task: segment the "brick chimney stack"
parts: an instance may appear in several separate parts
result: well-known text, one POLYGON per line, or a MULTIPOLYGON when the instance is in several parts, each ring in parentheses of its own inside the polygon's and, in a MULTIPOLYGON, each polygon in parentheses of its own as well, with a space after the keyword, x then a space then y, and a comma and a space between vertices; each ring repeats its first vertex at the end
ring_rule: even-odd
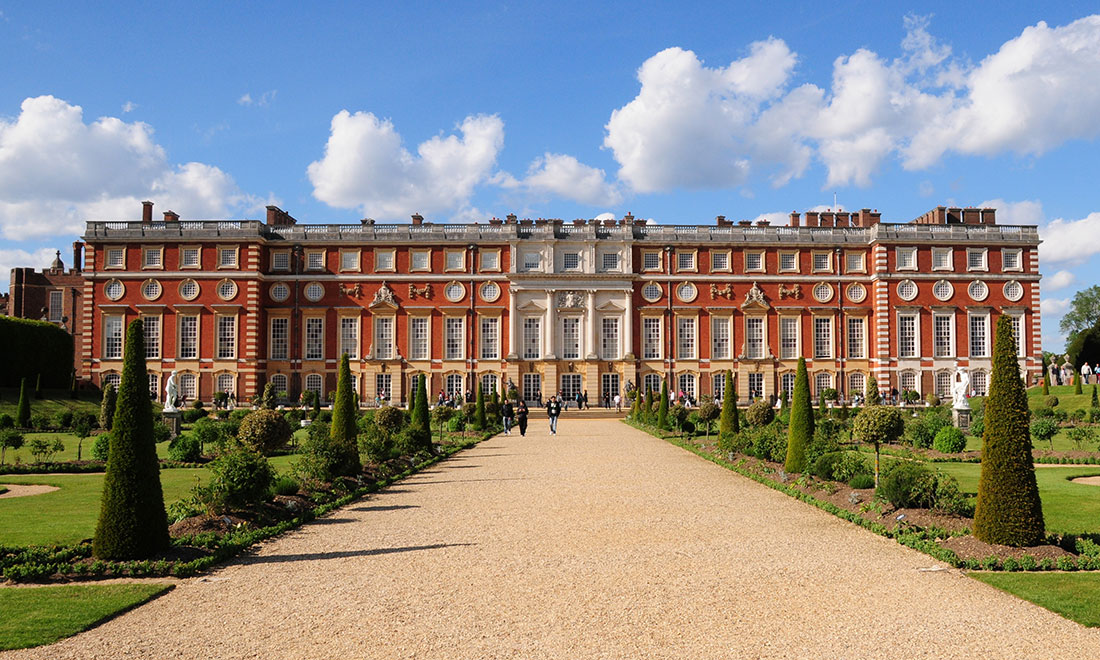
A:
POLYGON ((794 227, 801 227, 801 217, 799 212, 793 211, 790 214, 790 219, 789 226, 794 227))
POLYGON ((291 216, 277 206, 269 205, 266 208, 267 212, 266 219, 266 224, 270 226, 290 226, 296 224, 296 219, 291 216))
POLYGON ((73 265, 72 270, 76 272, 81 272, 83 260, 82 256, 83 248, 83 242, 77 241, 72 244, 73 252, 73 265))
POLYGON ((149 201, 143 201, 142 204, 143 208, 142 213, 142 224, 152 224, 153 202, 149 201))
POLYGON ((178 223, 181 217, 176 213, 170 210, 164 212, 164 220, 166 223, 173 222, 178 223))
POLYGON ((418 226, 423 224, 424 218, 421 214, 417 213, 413 213, 411 217, 413 226, 418 226))

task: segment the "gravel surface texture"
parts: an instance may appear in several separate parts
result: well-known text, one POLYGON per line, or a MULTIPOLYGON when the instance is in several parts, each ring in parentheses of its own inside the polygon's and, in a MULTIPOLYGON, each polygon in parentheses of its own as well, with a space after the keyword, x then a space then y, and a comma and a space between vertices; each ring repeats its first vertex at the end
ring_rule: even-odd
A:
POLYGON ((549 437, 543 420, 533 420, 527 437, 500 436, 273 542, 205 577, 185 580, 171 593, 90 631, 48 647, 1 654, 0 658, 459 658, 1047 658, 1100 656, 1100 630, 1090 630, 950 570, 931 570, 938 562, 746 479, 616 421, 572 420, 565 414, 557 436, 549 437))

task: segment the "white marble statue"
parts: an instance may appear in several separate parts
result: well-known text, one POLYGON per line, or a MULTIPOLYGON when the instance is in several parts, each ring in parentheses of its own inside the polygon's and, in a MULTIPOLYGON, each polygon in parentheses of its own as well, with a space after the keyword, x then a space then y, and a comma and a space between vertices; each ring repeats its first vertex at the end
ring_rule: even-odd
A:
POLYGON ((178 410, 175 404, 178 397, 177 372, 173 370, 166 382, 165 389, 166 395, 164 403, 163 412, 175 412, 178 410))
POLYGON ((952 387, 953 403, 954 410, 969 410, 969 404, 967 396, 970 379, 967 371, 959 367, 956 371, 952 387))

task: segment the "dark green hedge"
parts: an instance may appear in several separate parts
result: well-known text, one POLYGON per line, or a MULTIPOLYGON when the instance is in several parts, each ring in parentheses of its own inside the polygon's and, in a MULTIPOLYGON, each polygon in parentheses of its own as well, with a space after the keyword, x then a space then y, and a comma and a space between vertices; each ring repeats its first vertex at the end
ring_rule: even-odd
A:
POLYGON ((17 387, 25 376, 31 384, 35 383, 40 373, 43 387, 68 389, 71 384, 73 364, 73 343, 72 336, 54 324, 41 321, 0 316, 0 362, 5 366, 0 371, 0 387, 17 387))

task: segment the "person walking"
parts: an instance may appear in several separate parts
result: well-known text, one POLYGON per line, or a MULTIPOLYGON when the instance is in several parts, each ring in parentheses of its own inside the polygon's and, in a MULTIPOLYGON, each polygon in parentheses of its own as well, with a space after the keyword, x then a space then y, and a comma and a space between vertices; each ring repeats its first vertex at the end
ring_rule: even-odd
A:
POLYGON ((589 409, 589 406, 587 390, 584 390, 582 399, 583 405, 583 409, 589 409))
POLYGON ((614 396, 614 403, 616 411, 617 412, 621 413, 622 409, 622 398, 620 394, 616 393, 614 396))
POLYGON ((525 402, 522 399, 517 402, 515 409, 516 418, 520 433, 521 436, 525 436, 526 430, 527 430, 529 410, 525 402))
POLYGON ((1090 384, 1091 376, 1093 372, 1088 362, 1085 362, 1081 368, 1081 373, 1083 380, 1086 385, 1090 384))
POLYGON ((502 421, 505 435, 510 435, 510 431, 515 413, 514 408, 511 401, 506 399, 501 409, 502 421))
POLYGON ((575 396, 575 401, 577 405, 577 410, 582 410, 584 407, 584 399, 579 391, 575 396))
POLYGON ((546 404, 546 409, 549 420, 549 423, 551 435, 556 435, 558 418, 562 410, 562 404, 559 397, 551 397, 546 404))

